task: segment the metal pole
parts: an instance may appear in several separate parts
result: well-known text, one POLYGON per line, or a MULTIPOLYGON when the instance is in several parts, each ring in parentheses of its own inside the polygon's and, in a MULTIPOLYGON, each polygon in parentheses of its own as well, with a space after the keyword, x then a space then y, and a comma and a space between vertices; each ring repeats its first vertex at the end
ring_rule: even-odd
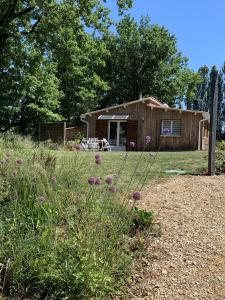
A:
POLYGON ((216 142, 216 138, 217 118, 217 114, 218 94, 218 72, 216 71, 212 73, 211 85, 210 102, 210 129, 209 144, 208 165, 208 174, 211 176, 215 175, 216 168, 215 167, 215 160, 216 142))

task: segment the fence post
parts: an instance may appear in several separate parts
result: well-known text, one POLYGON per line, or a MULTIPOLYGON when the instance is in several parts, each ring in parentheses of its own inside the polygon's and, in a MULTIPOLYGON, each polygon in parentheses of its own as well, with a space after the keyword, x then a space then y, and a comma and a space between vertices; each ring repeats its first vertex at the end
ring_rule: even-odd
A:
POLYGON ((216 71, 212 73, 211 86, 210 101, 209 106, 210 104, 210 130, 209 143, 208 164, 208 174, 211 176, 215 175, 216 168, 215 163, 216 140, 217 119, 217 115, 218 95, 218 71, 216 71))

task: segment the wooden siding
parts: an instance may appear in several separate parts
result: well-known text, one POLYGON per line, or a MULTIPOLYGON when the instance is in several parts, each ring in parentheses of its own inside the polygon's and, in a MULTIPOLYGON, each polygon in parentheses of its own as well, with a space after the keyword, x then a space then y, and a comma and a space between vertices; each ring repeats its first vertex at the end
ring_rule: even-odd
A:
POLYGON ((46 123, 40 124, 39 129, 39 141, 46 141, 51 140, 52 142, 59 143, 64 143, 67 141, 71 141, 75 140, 76 136, 80 133, 86 136, 86 126, 74 127, 66 128, 66 122, 58 122, 54 123, 46 123))
POLYGON ((52 142, 59 143, 64 143, 65 141, 66 123, 64 122, 58 122, 54 123, 44 123, 39 125, 39 141, 44 141, 51 140, 52 142))
POLYGON ((96 137, 100 139, 107 138, 107 121, 103 120, 96 120, 95 134, 96 135, 92 137, 96 137))
POLYGON ((145 145, 145 136, 150 135, 151 137, 150 150, 156 150, 160 147, 161 150, 198 150, 199 122, 203 118, 202 113, 182 112, 177 110, 173 110, 165 109, 154 107, 150 107, 145 103, 141 102, 122 107, 112 109, 107 112, 103 112, 93 113, 85 118, 89 123, 89 137, 96 137, 96 122, 99 115, 104 114, 110 115, 117 114, 129 114, 129 120, 138 121, 137 138, 137 144, 138 150, 144 149, 145 145), (172 120, 181 119, 181 136, 177 137, 161 136, 161 123, 163 119, 168 119, 172 120))
POLYGON ((77 127, 74 127, 66 128, 66 141, 71 141, 75 140, 78 134, 80 134, 84 136, 85 138, 86 136, 86 130, 87 132, 86 126, 81 126, 77 127))
MULTIPOLYGON (((130 145, 131 142, 133 142, 138 146, 137 144, 138 134, 138 121, 134 120, 128 120, 127 122, 127 126, 126 143, 126 150, 129 151, 134 150, 130 145)), ((135 147, 136 150, 138 150, 138 148, 139 147, 135 147)))

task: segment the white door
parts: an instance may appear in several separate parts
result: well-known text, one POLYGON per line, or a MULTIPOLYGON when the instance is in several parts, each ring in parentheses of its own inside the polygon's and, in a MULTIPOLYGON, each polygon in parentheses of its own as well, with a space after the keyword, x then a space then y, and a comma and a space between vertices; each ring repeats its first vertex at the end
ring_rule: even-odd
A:
POLYGON ((126 149, 126 140, 127 126, 127 122, 125 121, 109 121, 108 124, 108 140, 111 146, 112 146, 112 150, 121 151, 125 151, 126 149))

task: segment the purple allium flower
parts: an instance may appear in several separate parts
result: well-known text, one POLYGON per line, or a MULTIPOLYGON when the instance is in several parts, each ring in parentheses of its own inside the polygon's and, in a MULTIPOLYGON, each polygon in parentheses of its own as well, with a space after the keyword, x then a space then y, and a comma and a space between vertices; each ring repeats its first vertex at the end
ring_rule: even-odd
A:
POLYGON ((93 177, 91 177, 88 179, 88 183, 91 185, 95 185, 96 179, 96 178, 92 176, 93 177))
POLYGON ((162 131, 163 135, 169 135, 170 133, 170 129, 168 128, 163 129, 163 133, 162 131))
POLYGON ((151 137, 150 136, 146 136, 146 144, 150 143, 151 139, 151 137))
POLYGON ((12 176, 15 178, 17 175, 17 171, 15 169, 12 173, 12 176))
POLYGON ((52 176, 50 180, 52 185, 55 186, 56 186, 57 182, 56 176, 53 176, 53 178, 52 176))
POLYGON ((100 165, 102 162, 101 157, 99 157, 95 159, 95 163, 98 165, 100 165))
POLYGON ((95 180, 95 185, 100 185, 101 183, 101 182, 100 178, 96 177, 95 180))
POLYGON ((110 185, 113 183, 113 178, 110 176, 106 178, 105 182, 110 185))
POLYGON ((136 192, 133 192, 132 196, 135 202, 136 201, 137 201, 141 199, 141 193, 138 191, 134 191, 136 192))
POLYGON ((16 162, 17 165, 20 165, 24 162, 20 159, 17 159, 16 162))
POLYGON ((116 193, 117 191, 117 190, 115 186, 111 186, 109 189, 110 192, 112 193, 116 193))
POLYGON ((130 146, 131 148, 135 148, 135 142, 130 142, 130 146))
POLYGON ((37 199, 40 204, 42 204, 46 202, 47 200, 45 196, 39 196, 38 199, 37 199))
POLYGON ((74 146, 75 150, 80 151, 81 149, 81 145, 79 144, 77 144, 74 146))

